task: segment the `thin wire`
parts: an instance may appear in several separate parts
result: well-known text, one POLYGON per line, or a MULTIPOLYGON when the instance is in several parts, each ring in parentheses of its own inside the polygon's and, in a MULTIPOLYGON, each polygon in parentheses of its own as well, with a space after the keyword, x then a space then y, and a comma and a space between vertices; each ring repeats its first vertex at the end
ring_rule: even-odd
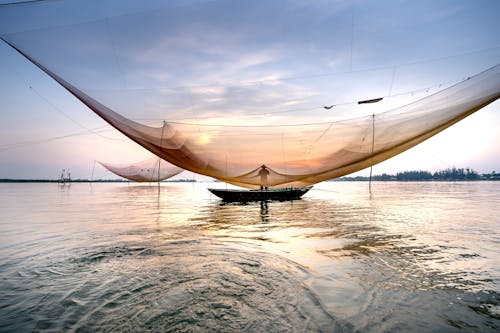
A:
POLYGON ((97 135, 100 137, 113 140, 117 140, 114 138, 112 138, 104 136, 96 132, 95 132, 91 129, 80 123, 68 115, 42 95, 34 88, 30 85, 29 87, 30 89, 50 106, 58 112, 78 126, 84 129, 89 132, 97 135))
POLYGON ((318 191, 322 191, 335 193, 339 193, 339 191, 324 189, 317 188, 313 187, 312 189, 311 187, 311 190, 318 191))
MULTIPOLYGON (((166 10, 170 10, 188 7, 206 3, 214 2, 218 2, 220 0, 198 0, 191 3, 186 2, 185 0, 182 4, 178 4, 174 6, 169 6, 165 5, 160 7, 161 9, 166 10)), ((96 18, 94 19, 82 20, 72 24, 55 24, 46 26, 47 29, 52 28, 67 27, 98 22, 103 20, 104 18, 96 18)), ((149 12, 157 11, 159 9, 156 8, 152 9, 139 10, 129 13, 120 14, 116 15, 109 15, 105 17, 106 18, 121 18, 134 15, 138 15, 149 12)), ((22 2, 12 2, 3 5, 5 6, 13 6, 33 3, 38 2, 61 1, 59 0, 27 0, 22 2)), ((27 30, 16 31, 16 33, 20 33, 31 32, 39 29, 25 29, 27 30)))
POLYGON ((313 144, 316 144, 330 129, 333 125, 333 122, 331 122, 329 126, 313 141, 313 144))
POLYGON ((394 66, 392 73, 392 75, 389 89, 388 96, 391 96, 394 82, 395 79, 396 69, 398 67, 394 66))
POLYGON ((9 6, 20 5, 33 3, 42 2, 55 1, 53 0, 28 0, 24 1, 21 1, 5 3, 0 3, 0 7, 3 6, 9 6))
MULTIPOLYGON (((71 134, 43 139, 39 139, 30 141, 21 142, 9 144, 0 145, 0 151, 4 151, 16 148, 44 143, 57 140, 76 136, 92 134, 87 131, 82 132, 72 133, 71 134)), ((121 141, 125 141, 124 139, 120 139, 121 141)))

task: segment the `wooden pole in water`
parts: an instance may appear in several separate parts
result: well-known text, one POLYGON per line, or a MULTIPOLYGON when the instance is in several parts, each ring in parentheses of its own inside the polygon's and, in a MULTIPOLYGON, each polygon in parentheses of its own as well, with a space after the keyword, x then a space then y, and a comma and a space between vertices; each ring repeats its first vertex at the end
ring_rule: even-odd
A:
MULTIPOLYGON (((158 157, 158 174, 157 172, 158 177, 157 181, 158 187, 158 199, 159 201, 160 191, 160 167, 161 159, 162 158, 158 157)), ((162 147, 163 141, 164 129, 166 125, 166 121, 163 121, 163 125, 162 130, 160 142, 160 147, 162 147)))
MULTIPOLYGON (((374 122, 375 116, 376 115, 372 114, 372 143, 371 152, 372 158, 373 160, 374 146, 374 139, 375 127, 374 122)), ((373 163, 370 167, 369 184, 369 191, 370 195, 372 193, 371 189, 371 185, 372 175, 373 163)))
POLYGON ((93 177, 95 169, 96 160, 94 160, 92 172, 90 181, 92 184, 93 180, 93 177))

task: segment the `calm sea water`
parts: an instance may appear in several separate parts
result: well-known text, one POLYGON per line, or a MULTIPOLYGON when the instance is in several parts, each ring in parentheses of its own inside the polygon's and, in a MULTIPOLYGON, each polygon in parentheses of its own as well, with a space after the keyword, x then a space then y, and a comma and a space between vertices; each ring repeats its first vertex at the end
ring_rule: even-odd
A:
POLYGON ((0 184, 0 332, 61 331, 93 332, 98 331, 229 332, 353 332, 499 332, 500 326, 500 182, 442 183, 374 183, 373 194, 369 195, 366 183, 331 182, 319 184, 301 200, 288 202, 225 204, 208 193, 206 187, 225 187, 220 183, 163 183, 161 188, 131 184, 72 184, 68 186, 53 184, 0 184))

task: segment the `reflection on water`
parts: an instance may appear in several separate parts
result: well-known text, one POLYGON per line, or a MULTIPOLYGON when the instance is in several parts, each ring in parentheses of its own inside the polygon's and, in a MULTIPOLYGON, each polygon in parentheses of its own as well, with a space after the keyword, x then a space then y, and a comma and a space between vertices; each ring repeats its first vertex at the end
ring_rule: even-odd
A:
POLYGON ((500 206, 500 183, 376 183, 370 198, 365 183, 321 183, 301 200, 289 202, 224 203, 209 194, 205 184, 162 184, 161 188, 128 184, 74 184, 70 187, 57 187, 50 184, 18 184, 0 185, 0 276, 2 283, 0 298, 0 331, 52 330, 179 331, 366 331, 370 332, 445 331, 497 331, 500 326, 499 218, 496 207, 500 206))

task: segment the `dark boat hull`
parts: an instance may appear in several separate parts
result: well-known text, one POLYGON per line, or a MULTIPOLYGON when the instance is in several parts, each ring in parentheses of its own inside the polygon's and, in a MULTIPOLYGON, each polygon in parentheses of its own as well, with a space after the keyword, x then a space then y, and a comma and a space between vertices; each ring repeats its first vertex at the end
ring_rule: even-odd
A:
POLYGON ((272 189, 268 190, 250 190, 228 189, 207 189, 212 193, 226 202, 243 202, 256 201, 277 200, 282 201, 295 200, 299 199, 313 187, 308 185, 307 187, 299 188, 272 189))

